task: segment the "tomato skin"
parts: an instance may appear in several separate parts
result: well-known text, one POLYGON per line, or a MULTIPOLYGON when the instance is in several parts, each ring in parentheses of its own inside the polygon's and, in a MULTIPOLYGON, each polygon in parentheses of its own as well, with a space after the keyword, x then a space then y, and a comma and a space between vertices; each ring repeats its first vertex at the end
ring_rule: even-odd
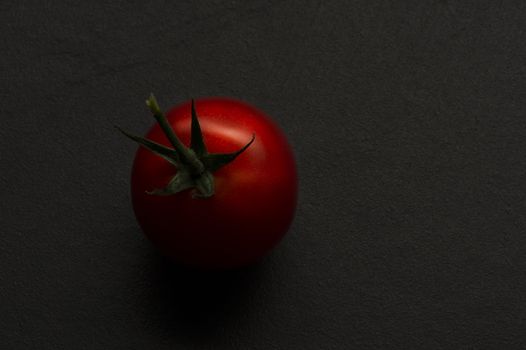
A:
MULTIPOLYGON (((131 175, 131 192, 134 211, 139 224, 146 235, 163 253, 176 261, 186 265, 209 269, 232 268, 254 263, 265 255, 278 243, 288 230, 295 213, 298 189, 297 172, 292 151, 283 133, 265 114, 251 106, 238 100, 214 97, 195 100, 195 104, 205 143, 210 153, 228 153, 240 149, 256 134, 254 143, 233 161, 214 173, 215 193, 211 198, 192 198, 192 191, 188 190, 169 196, 157 196, 145 192, 164 187, 176 173, 176 168, 165 160, 142 147, 137 150, 131 175)), ((188 146, 190 141, 191 112, 189 101, 171 109, 166 115, 170 124, 183 143, 188 146)), ((145 137, 171 148, 170 144, 159 125, 155 124, 145 137)))

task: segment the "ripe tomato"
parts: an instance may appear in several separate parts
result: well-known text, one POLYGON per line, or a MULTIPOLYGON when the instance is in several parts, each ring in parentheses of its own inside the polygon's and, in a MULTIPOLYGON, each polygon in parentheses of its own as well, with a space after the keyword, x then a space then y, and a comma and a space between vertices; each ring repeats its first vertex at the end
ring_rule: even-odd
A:
MULTIPOLYGON (((297 196, 297 174, 292 151, 284 135, 264 113, 245 103, 233 99, 221 98, 205 98, 194 101, 205 147, 209 153, 225 153, 239 151, 255 135, 255 140, 236 158, 213 173, 213 194, 204 198, 195 197, 196 190, 188 189, 169 195, 157 195, 151 192, 164 187, 172 180, 179 170, 167 160, 143 147, 139 147, 136 154, 131 175, 131 192, 134 211, 139 224, 146 235, 163 253, 177 261, 187 265, 204 268, 231 268, 253 263, 262 257, 281 240, 291 224, 295 211, 297 196)), ((166 120, 182 143, 187 146, 193 143, 192 116, 192 103, 186 102, 170 110, 166 115, 166 120)), ((145 138, 169 148, 170 143, 160 124, 155 124, 145 138)))

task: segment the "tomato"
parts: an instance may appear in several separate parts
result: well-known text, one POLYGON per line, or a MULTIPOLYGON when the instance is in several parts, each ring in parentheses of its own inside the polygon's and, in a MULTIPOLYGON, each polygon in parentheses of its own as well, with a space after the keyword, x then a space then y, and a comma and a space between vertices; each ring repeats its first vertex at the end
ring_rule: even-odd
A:
MULTIPOLYGON (((198 119, 202 142, 207 154, 232 154, 237 151, 241 151, 225 165, 211 171, 213 192, 206 192, 207 180, 200 169, 183 178, 191 185, 182 187, 175 193, 167 193, 163 190, 182 170, 169 159, 153 152, 147 147, 138 147, 131 174, 131 194, 135 216, 144 233, 162 253, 183 264, 201 268, 214 269, 233 268, 256 262, 269 252, 282 238, 288 230, 295 213, 298 187, 297 174, 293 153, 283 133, 263 112, 243 102, 234 99, 213 97, 197 99, 193 108, 190 101, 174 107, 166 115, 167 122, 187 150, 194 146, 192 110, 198 119), (196 179, 202 175, 205 181, 205 195, 200 195, 196 179)), ((155 124, 147 134, 145 138, 173 150, 165 125, 155 124)), ((198 152, 191 151, 194 157, 198 152)))

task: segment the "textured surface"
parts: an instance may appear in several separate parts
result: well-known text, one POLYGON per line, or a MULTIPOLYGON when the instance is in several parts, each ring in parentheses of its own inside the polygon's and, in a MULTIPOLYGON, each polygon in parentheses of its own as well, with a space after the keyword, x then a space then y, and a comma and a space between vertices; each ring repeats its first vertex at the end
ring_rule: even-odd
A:
POLYGON ((0 226, 0 342, 2 349, 266 349, 480 348, 509 349, 526 348, 526 3, 522 1, 347 1, 113 1, 101 6, 88 1, 0 1, 0 113, 3 122, 0 131, 0 226), (300 204, 292 231, 272 255, 255 268, 223 274, 197 274, 175 268, 162 260, 140 232, 134 220, 128 192, 129 174, 135 146, 112 129, 114 122, 136 132, 145 132, 152 122, 142 102, 151 90, 164 105, 198 95, 232 95, 254 104, 273 116, 290 138, 296 152, 301 179, 300 204))

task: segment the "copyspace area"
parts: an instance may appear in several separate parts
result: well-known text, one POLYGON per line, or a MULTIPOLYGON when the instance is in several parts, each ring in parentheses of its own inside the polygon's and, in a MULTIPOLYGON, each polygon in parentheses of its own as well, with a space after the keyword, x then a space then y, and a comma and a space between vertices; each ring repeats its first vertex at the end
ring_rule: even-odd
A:
POLYGON ((518 349, 526 348, 526 6, 524 2, 448 1, 106 1, 0 1, 0 223, 0 348, 7 349, 518 349), (143 101, 152 91, 165 108, 193 97, 222 95, 240 98, 266 111, 284 131, 294 148, 300 179, 299 207, 291 230, 279 246, 261 264, 238 271, 201 274, 174 266, 160 256, 138 228, 130 203, 129 178, 136 146, 117 132, 114 123, 142 135, 154 124, 143 101))

